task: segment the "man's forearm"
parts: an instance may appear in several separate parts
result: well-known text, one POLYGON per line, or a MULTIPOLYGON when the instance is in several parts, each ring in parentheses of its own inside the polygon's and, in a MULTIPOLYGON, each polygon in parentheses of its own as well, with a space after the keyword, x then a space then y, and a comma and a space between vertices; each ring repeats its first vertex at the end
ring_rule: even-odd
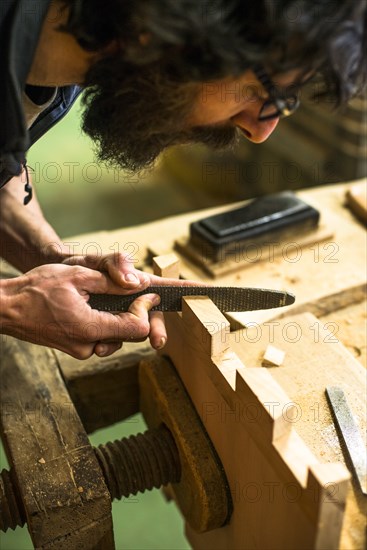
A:
POLYGON ((42 264, 59 262, 68 256, 67 251, 57 234, 44 218, 35 194, 29 205, 23 206, 24 190, 24 183, 21 177, 11 179, 0 191, 0 255, 18 269, 24 272, 42 264))

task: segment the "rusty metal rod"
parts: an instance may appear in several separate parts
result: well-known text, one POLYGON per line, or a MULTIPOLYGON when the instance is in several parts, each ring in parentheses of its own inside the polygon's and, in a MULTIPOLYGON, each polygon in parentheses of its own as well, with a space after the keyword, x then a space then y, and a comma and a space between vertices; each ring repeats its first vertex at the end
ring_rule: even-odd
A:
POLYGON ((112 499, 118 499, 154 488, 158 488, 171 482, 179 482, 181 472, 179 454, 172 434, 163 424, 160 428, 147 430, 144 434, 135 435, 102 445, 94 449, 112 499))

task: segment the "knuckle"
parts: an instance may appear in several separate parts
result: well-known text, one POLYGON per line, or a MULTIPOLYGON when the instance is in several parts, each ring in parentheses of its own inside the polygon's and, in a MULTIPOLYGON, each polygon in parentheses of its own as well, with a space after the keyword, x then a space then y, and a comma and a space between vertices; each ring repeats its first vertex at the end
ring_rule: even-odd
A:
POLYGON ((141 338, 145 338, 149 335, 150 331, 150 326, 149 322, 141 321, 138 326, 138 337, 141 338))
POLYGON ((89 349, 85 348, 79 348, 70 353, 73 357, 79 360, 85 360, 91 357, 93 353, 93 351, 89 349))
POLYGON ((128 263, 132 263, 129 254, 121 252, 117 252, 114 256, 115 261, 119 264, 128 263))
POLYGON ((86 270, 84 267, 80 266, 73 266, 70 268, 72 271, 72 275, 74 280, 78 281, 81 280, 85 280, 86 276, 86 270))
POLYGON ((150 327, 149 322, 143 320, 139 320, 133 324, 129 324, 129 325, 126 332, 128 341, 129 340, 133 340, 142 338, 146 338, 149 335, 150 331, 150 327))
POLYGON ((113 345, 110 345, 108 351, 108 355, 111 355, 119 350, 122 346, 122 341, 121 343, 117 343, 113 345))

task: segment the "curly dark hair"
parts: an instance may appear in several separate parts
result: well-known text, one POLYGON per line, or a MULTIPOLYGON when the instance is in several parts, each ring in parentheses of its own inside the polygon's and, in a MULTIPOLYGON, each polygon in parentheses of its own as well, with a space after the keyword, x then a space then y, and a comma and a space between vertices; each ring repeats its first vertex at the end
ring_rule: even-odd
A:
POLYGON ((324 77, 325 91, 331 94, 340 105, 364 90, 367 78, 367 0, 88 0, 64 0, 69 8, 69 17, 65 29, 75 37, 83 48, 93 51, 100 50, 113 40, 120 45, 125 61, 139 66, 157 62, 165 66, 172 79, 181 82, 193 82, 213 80, 229 75, 239 75, 256 64, 264 65, 277 74, 294 68, 305 72, 316 71, 324 77), (145 35, 149 37, 149 46, 142 44, 140 37, 145 35))

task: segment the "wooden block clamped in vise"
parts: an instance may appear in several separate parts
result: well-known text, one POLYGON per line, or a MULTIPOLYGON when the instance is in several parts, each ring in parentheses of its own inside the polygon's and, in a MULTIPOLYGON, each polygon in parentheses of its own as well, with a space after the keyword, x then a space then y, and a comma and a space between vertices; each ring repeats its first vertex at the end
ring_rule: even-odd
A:
POLYGON ((298 413, 296 406, 267 370, 244 365, 230 347, 230 329, 228 321, 206 297, 184 299, 182 315, 172 314, 167 317, 168 343, 164 351, 171 359, 219 456, 227 477, 233 502, 233 511, 230 522, 226 526, 198 535, 188 524, 186 530, 189 540, 194 548, 213 549, 270 549, 277 548, 294 549, 338 549, 349 478, 348 470, 340 463, 323 463, 316 458, 293 427, 298 413))

